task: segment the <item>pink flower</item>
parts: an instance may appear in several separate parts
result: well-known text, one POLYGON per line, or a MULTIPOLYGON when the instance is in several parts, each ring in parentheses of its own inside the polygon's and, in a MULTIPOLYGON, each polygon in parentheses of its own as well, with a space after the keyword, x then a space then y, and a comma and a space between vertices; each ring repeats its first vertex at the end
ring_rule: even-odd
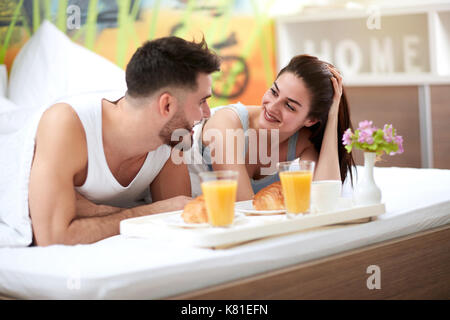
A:
POLYGON ((353 142, 352 141, 353 134, 350 128, 348 128, 344 133, 342 140, 344 145, 349 145, 353 142))
POLYGON ((395 135, 396 131, 392 124, 385 124, 383 129, 379 129, 373 125, 373 121, 365 120, 360 122, 359 123, 359 128, 353 133, 350 128, 345 131, 342 137, 342 141, 349 153, 355 148, 365 151, 374 152, 380 155, 384 153, 391 155, 400 154, 404 152, 403 145, 403 137, 395 135))
POLYGON ((359 135, 358 142, 363 143, 365 143, 372 144, 374 140, 373 139, 371 129, 364 129, 366 130, 362 130, 359 135))
POLYGON ((365 120, 361 122, 359 122, 359 126, 358 130, 362 130, 367 129, 372 127, 373 123, 372 121, 365 120))
POLYGON ((390 155, 400 154, 404 152, 403 144, 403 140, 402 136, 395 136, 394 138, 393 136, 393 140, 398 146, 398 150, 395 152, 391 152, 390 155))
POLYGON ((403 142, 403 140, 402 136, 395 136, 393 139, 395 143, 399 144, 400 146, 403 142))
POLYGON ((402 136, 396 136, 393 138, 395 143, 399 146, 399 148, 397 152, 397 154, 403 153, 404 152, 403 145, 403 140, 402 136))
POLYGON ((389 143, 393 141, 393 129, 392 124, 390 125, 385 124, 383 131, 384 133, 384 137, 385 141, 389 143))
MULTIPOLYGON (((361 131, 362 132, 360 133, 365 132, 364 136, 366 140, 367 140, 370 135, 370 137, 374 134, 373 133, 377 131, 377 128, 374 126, 372 121, 370 121, 366 120, 359 123, 359 128, 357 129, 361 131)), ((373 143, 373 139, 370 138, 370 140, 366 142, 370 144, 373 143), (372 142, 369 142, 370 141, 372 142)))

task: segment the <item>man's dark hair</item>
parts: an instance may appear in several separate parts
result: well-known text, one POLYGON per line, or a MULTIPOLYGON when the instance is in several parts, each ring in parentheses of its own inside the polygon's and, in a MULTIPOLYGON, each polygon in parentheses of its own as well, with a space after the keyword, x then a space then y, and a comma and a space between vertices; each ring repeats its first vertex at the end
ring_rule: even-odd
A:
POLYGON ((128 64, 126 70, 126 79, 128 90, 128 94, 132 97, 147 97, 162 88, 170 86, 186 88, 195 90, 197 85, 197 74, 204 73, 210 74, 220 69, 220 60, 218 56, 209 50, 204 38, 199 43, 187 41, 178 37, 170 36, 148 41, 141 46, 134 54, 128 64))

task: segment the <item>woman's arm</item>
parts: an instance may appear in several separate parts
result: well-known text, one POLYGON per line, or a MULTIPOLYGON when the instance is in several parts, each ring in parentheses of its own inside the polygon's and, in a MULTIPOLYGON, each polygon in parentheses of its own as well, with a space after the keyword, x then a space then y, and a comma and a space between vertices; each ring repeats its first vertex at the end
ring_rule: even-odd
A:
POLYGON ((150 186, 150 190, 152 197, 152 202, 168 199, 180 195, 191 197, 191 184, 187 165, 183 162, 179 164, 176 164, 172 161, 174 153, 181 152, 175 149, 172 149, 171 157, 167 161, 157 176, 152 182, 150 186))
POLYGON ((330 67, 330 71, 333 73, 334 77, 330 78, 333 84, 334 92, 333 102, 328 115, 328 120, 325 128, 324 135, 318 160, 316 164, 316 167, 314 175, 314 180, 341 180, 338 151, 338 138, 337 134, 339 106, 342 94, 342 78, 336 70, 330 67))
POLYGON ((244 155, 245 145, 245 138, 240 120, 236 113, 230 109, 225 109, 216 112, 213 117, 208 120, 203 131, 203 143, 209 146, 211 150, 212 167, 214 171, 223 170, 233 170, 238 172, 238 185, 236 201, 251 200, 254 195, 249 176, 246 168, 244 155))

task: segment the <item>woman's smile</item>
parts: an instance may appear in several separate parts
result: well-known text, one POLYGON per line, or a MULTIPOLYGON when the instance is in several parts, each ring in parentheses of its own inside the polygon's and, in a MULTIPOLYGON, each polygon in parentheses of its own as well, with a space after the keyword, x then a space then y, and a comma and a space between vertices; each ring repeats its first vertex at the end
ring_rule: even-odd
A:
POLYGON ((281 123, 281 121, 275 116, 268 111, 266 107, 264 107, 264 111, 263 112, 265 120, 272 123, 281 123))

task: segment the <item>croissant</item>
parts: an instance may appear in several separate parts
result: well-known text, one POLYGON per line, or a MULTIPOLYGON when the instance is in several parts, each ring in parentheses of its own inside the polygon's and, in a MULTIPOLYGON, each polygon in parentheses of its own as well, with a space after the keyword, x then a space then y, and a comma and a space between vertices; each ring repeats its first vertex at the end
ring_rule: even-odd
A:
POLYGON ((278 181, 262 189, 256 194, 254 195, 253 200, 253 206, 255 210, 281 210, 285 209, 284 198, 281 183, 278 181))
POLYGON ((186 204, 183 211, 181 215, 183 219, 186 223, 208 223, 208 219, 206 207, 203 195, 200 195, 186 204))

